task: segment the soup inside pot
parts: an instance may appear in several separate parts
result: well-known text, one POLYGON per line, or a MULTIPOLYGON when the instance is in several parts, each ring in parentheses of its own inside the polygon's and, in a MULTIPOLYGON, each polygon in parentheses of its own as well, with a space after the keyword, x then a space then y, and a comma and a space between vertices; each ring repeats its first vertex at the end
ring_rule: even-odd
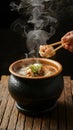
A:
POLYGON ((33 63, 35 64, 30 64, 26 66, 26 65, 23 66, 18 69, 17 72, 18 74, 23 75, 27 77, 31 77, 42 76, 49 76, 57 72, 57 68, 53 67, 55 66, 45 64, 37 63, 33 63))
POLYGON ((9 70, 13 75, 24 78, 31 78, 35 79, 36 78, 37 79, 44 78, 48 77, 47 78, 52 76, 56 76, 56 75, 60 74, 60 73, 62 70, 62 65, 58 62, 50 59, 40 58, 24 58, 26 59, 21 59, 17 61, 16 61, 10 65, 9 70))

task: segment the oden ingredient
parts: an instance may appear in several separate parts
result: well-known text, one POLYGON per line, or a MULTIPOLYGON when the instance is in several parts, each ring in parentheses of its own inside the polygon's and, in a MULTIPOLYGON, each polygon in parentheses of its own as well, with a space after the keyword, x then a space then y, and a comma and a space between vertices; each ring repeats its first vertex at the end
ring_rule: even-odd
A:
POLYGON ((46 58, 47 58, 51 57, 55 55, 55 52, 53 47, 49 45, 40 45, 39 52, 40 56, 46 58))

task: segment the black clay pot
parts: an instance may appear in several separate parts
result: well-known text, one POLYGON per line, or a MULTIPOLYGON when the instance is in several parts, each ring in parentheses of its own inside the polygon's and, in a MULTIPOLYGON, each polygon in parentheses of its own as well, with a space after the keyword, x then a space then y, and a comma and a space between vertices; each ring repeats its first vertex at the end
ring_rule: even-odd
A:
POLYGON ((26 114, 35 115, 43 114, 51 110, 55 107, 58 98, 59 98, 64 86, 63 78, 61 73, 62 71, 62 65, 56 61, 48 59, 40 58, 25 58, 27 59, 23 59, 16 61, 10 65, 9 70, 11 74, 9 79, 8 86, 9 91, 11 95, 14 99, 16 101, 16 105, 19 111, 23 112, 26 114), (49 64, 50 64, 55 67, 56 67, 57 71, 56 73, 51 75, 52 76, 45 76, 33 77, 29 78, 25 77, 22 75, 18 74, 16 70, 20 68, 21 66, 21 65, 30 63, 35 62, 36 62, 36 59, 42 63, 49 64))

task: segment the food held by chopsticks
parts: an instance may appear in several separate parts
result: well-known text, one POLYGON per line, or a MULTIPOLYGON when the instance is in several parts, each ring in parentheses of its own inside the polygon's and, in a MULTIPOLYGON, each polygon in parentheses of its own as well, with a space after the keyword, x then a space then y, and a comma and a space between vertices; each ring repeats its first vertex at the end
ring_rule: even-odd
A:
POLYGON ((46 58, 48 58, 54 56, 56 52, 55 52, 53 47, 48 45, 40 45, 39 52, 40 56, 46 58))
POLYGON ((40 45, 39 49, 39 53, 41 57, 48 58, 49 58, 55 55, 57 50, 58 50, 64 46, 64 45, 68 43, 63 43, 63 45, 60 40, 59 42, 53 43, 49 45, 40 45), (55 48, 53 47, 57 45, 58 45, 59 45, 59 46, 55 48), (60 45, 58 44, 62 44, 61 45, 60 45))

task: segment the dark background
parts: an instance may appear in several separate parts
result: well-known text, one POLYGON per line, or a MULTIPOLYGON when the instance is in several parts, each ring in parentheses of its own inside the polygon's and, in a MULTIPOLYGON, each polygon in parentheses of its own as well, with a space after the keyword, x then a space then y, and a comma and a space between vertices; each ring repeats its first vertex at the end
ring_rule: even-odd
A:
MULTIPOLYGON (((5 0, 7 1, 1 1, 0 4, 0 75, 5 74, 9 74, 9 65, 14 61, 23 57, 24 57, 24 53, 26 52, 26 48, 25 41, 20 35, 11 30, 11 28, 10 28, 12 23, 19 17, 21 16, 16 12, 14 11, 13 13, 10 9, 10 6, 9 5, 11 1, 5 0)), ((73 78, 73 53, 69 52, 66 50, 62 48, 62 49, 58 51, 56 55, 55 60, 59 61, 63 66, 63 74, 66 75, 71 75, 73 78)), ((67 32, 71 30, 73 30, 73 17, 68 17, 68 15, 66 15, 62 20, 62 18, 60 19, 59 17, 59 25, 54 36, 52 36, 52 38, 47 42, 49 43, 56 42, 54 41, 59 41, 62 36, 67 32)))
POLYGON ((14 32, 11 28, 12 23, 19 17, 20 17, 18 13, 14 11, 11 11, 10 4, 11 1, 7 0, 5 1, 1 1, 0 4, 0 75, 5 74, 9 74, 9 65, 14 61, 20 58, 22 58, 26 49, 25 46, 25 40, 24 42, 20 35, 14 32))

